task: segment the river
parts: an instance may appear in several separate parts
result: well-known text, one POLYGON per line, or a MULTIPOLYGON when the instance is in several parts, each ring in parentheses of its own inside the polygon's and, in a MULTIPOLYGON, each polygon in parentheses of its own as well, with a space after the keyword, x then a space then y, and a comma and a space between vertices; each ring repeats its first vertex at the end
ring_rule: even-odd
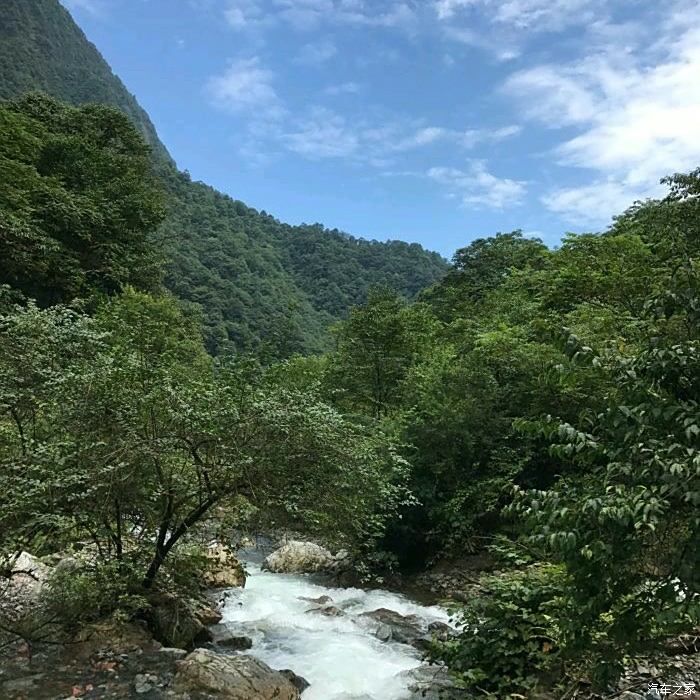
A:
POLYGON ((223 609, 223 623, 253 639, 253 646, 249 653, 261 659, 273 668, 289 668, 312 684, 303 694, 303 700, 402 700, 411 696, 407 689, 409 681, 403 673, 422 665, 419 653, 410 646, 388 642, 382 642, 357 620, 357 615, 385 607, 404 615, 417 615, 426 625, 434 621, 446 622, 449 616, 443 608, 419 605, 401 595, 382 590, 371 590, 332 588, 316 583, 308 576, 270 573, 261 570, 259 564, 250 562, 246 564, 249 575, 244 589, 233 591, 223 609), (331 597, 334 605, 343 610, 344 616, 334 617, 306 612, 315 606, 299 597, 316 598, 325 595, 331 597))

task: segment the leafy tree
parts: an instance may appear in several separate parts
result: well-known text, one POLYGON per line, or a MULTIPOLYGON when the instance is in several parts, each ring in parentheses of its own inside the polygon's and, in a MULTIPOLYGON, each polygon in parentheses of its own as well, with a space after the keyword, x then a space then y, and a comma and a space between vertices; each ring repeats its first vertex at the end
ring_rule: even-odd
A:
POLYGON ((630 357, 614 352, 600 355, 571 338, 567 346, 580 362, 589 362, 614 378, 614 388, 606 397, 606 410, 589 417, 584 430, 569 425, 545 424, 544 429, 559 457, 575 460, 581 468, 550 491, 521 494, 516 506, 529 524, 533 541, 547 548, 564 562, 573 579, 568 594, 577 610, 577 618, 563 628, 569 654, 586 657, 601 683, 619 675, 624 655, 648 648, 655 642, 700 622, 699 588, 700 494, 700 411, 696 400, 700 389, 700 302, 697 265, 691 262, 675 274, 669 292, 648 305, 652 316, 646 345, 630 357))
POLYGON ((352 412, 364 413, 375 418, 380 418, 399 405, 401 383, 413 361, 429 342, 435 328, 436 323, 426 307, 419 305, 409 307, 396 293, 388 289, 374 289, 364 306, 352 310, 347 321, 337 327, 337 350, 332 354, 328 370, 328 383, 333 389, 337 403, 352 412))
POLYGON ((16 288, 43 305, 69 301, 75 298, 115 292, 127 283, 145 288, 152 287, 159 282, 159 264, 152 237, 163 216, 160 191, 152 174, 147 148, 126 117, 114 109, 98 106, 71 108, 43 95, 33 94, 19 100, 0 103, 0 281, 16 288))
POLYGON ((525 238, 520 230, 508 233, 499 233, 492 237, 475 239, 470 245, 460 249, 454 254, 451 268, 441 283, 426 292, 422 297, 433 305, 442 317, 454 315, 459 310, 464 311, 466 305, 478 303, 490 292, 498 288, 513 271, 526 269, 537 270, 546 265, 549 249, 538 239, 525 238))
POLYGON ((404 465, 382 436, 352 426, 342 416, 310 394, 279 387, 246 365, 214 365, 204 352, 197 331, 172 301, 129 290, 103 307, 94 321, 56 307, 42 311, 31 305, 2 317, 3 376, 9 399, 4 405, 2 468, 4 488, 1 502, 3 545, 43 544, 44 552, 71 542, 91 542, 97 554, 97 567, 116 571, 123 590, 139 591, 153 587, 172 551, 220 507, 245 503, 281 523, 302 524, 311 530, 332 531, 352 545, 378 536, 384 516, 404 498, 400 484, 404 465), (28 387, 23 363, 31 358, 37 375, 28 387))

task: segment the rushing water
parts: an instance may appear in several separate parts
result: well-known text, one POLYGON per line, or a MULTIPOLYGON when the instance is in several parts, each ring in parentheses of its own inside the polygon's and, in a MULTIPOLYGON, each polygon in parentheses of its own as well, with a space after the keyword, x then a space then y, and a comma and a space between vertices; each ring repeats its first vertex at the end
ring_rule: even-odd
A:
POLYGON ((358 614, 386 607, 403 615, 416 614, 426 625, 433 621, 447 621, 448 615, 442 608, 417 605, 403 596, 380 590, 340 589, 322 586, 301 575, 273 574, 261 571, 259 565, 247 564, 249 576, 244 590, 234 592, 224 607, 224 623, 252 638, 254 643, 250 653, 277 669, 288 668, 307 679, 311 685, 303 694, 303 700, 398 700, 409 697, 407 678, 400 674, 421 665, 420 655, 410 646, 379 641, 370 631, 354 620, 358 614), (315 605, 298 598, 303 597, 316 598, 327 594, 345 614, 339 618, 306 612, 315 605))

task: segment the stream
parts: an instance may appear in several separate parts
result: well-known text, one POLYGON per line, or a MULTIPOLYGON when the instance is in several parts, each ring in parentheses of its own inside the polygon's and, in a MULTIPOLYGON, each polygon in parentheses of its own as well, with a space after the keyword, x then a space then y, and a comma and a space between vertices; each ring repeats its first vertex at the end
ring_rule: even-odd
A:
POLYGON ((250 653, 276 669, 289 668, 312 684, 303 694, 303 700, 402 700, 411 696, 408 690, 409 679, 401 674, 422 665, 420 654, 411 646, 379 640, 357 620, 357 615, 384 607, 404 615, 417 615, 425 625, 435 621, 447 622, 449 617, 445 609, 420 605, 401 595, 382 590, 372 590, 332 588, 314 583, 311 577, 303 575, 277 574, 262 571, 259 564, 246 562, 248 577, 245 588, 233 591, 223 609, 223 623, 254 640, 250 653), (338 617, 306 612, 315 605, 299 597, 317 598, 324 595, 332 597, 332 604, 343 610, 344 615, 338 617))

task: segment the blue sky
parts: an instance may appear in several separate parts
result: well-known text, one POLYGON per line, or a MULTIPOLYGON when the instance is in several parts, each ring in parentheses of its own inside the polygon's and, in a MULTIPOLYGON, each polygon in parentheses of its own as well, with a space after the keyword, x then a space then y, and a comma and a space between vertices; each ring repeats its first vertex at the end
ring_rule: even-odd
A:
POLYGON ((227 193, 290 223, 319 222, 365 238, 414 240, 447 256, 476 237, 518 228, 554 246, 565 231, 599 230, 634 200, 663 193, 657 181, 669 172, 690 170, 700 165, 700 3, 693 0, 340 0, 63 0, 83 29, 150 114, 161 137, 182 169, 227 193))

